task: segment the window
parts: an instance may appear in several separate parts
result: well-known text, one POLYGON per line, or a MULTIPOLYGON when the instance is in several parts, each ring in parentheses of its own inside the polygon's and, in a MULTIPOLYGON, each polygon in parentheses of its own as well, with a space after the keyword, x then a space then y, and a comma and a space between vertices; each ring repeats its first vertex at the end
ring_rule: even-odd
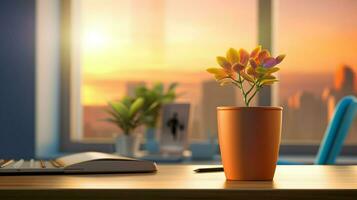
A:
POLYGON ((215 106, 222 104, 238 104, 238 95, 234 87, 221 89, 204 70, 210 66, 216 66, 215 57, 223 53, 231 46, 242 46, 253 49, 256 45, 257 25, 256 1, 234 0, 208 0, 202 1, 180 0, 84 0, 80 1, 72 1, 72 9, 73 45, 72 82, 73 91, 72 95, 73 111, 71 128, 74 139, 96 140, 101 139, 109 141, 121 131, 116 126, 100 120, 106 117, 104 110, 107 106, 108 101, 119 99, 126 95, 132 94, 134 87, 143 84, 150 85, 161 80, 165 85, 174 82, 180 83, 177 90, 179 94, 178 102, 187 102, 191 104, 190 136, 194 139, 200 139, 207 138, 207 134, 216 132, 215 106), (224 94, 226 98, 222 99, 218 93, 224 94))
MULTIPOLYGON (((69 109, 62 109, 62 119, 66 144, 76 141, 75 147, 69 149, 113 149, 109 144, 120 131, 117 127, 100 120, 106 117, 104 110, 108 102, 132 94, 135 87, 142 84, 151 85, 159 80, 165 83, 179 82, 177 102, 187 102, 191 104, 189 139, 203 139, 216 134, 215 106, 241 104, 239 94, 234 87, 219 87, 204 70, 207 66, 216 66, 214 57, 225 52, 228 47, 239 47, 252 48, 259 44, 288 55, 281 66, 280 83, 276 88, 267 88, 262 91, 257 102, 258 105, 276 104, 284 106, 284 120, 281 152, 286 153, 314 153, 317 149, 334 106, 341 96, 355 93, 354 71, 357 65, 355 57, 357 38, 357 15, 354 11, 357 7, 355 0, 317 0, 313 1, 275 0, 208 0, 202 1, 180 0, 65 0, 63 14, 65 21, 70 24, 71 36, 66 38, 71 52, 63 51, 66 68, 63 77, 62 105, 69 109)), ((357 134, 357 124, 347 140, 350 145, 345 152, 356 152, 357 134)), ((64 25, 64 37, 68 31, 64 25)))
MULTIPOLYGON (((357 47, 357 13, 355 12, 357 8, 357 2, 352 0, 345 0, 341 1, 331 0, 316 0, 312 1, 306 0, 297 1, 291 0, 279 0, 277 12, 276 46, 277 52, 284 52, 288 55, 281 67, 279 91, 279 98, 281 103, 284 107, 284 128, 283 142, 286 144, 319 144, 325 131, 328 121, 332 114, 335 105, 341 97, 352 94, 356 95, 356 82, 355 73, 357 69, 357 61, 356 57, 357 47)), ((357 123, 355 123, 346 141, 349 144, 357 144, 357 123)))

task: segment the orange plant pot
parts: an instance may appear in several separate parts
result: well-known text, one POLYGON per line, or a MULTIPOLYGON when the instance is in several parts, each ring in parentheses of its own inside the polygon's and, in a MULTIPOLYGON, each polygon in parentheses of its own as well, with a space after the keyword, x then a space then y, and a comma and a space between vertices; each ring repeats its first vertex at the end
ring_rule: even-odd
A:
POLYGON ((272 180, 274 176, 279 150, 281 134, 282 118, 282 107, 217 107, 218 133, 219 139, 219 143, 224 170, 227 180, 272 180))

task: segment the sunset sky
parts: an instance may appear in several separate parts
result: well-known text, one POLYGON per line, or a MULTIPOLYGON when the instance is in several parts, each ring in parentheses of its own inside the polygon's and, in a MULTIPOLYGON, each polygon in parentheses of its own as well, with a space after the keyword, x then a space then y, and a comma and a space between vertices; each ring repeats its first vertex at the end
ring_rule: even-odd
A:
MULTIPOLYGON (((101 104, 104 100, 95 97, 101 96, 112 97, 113 90, 109 83, 105 86, 104 82, 149 80, 197 82, 210 77, 203 72, 207 67, 216 66, 215 56, 223 54, 230 47, 250 49, 257 45, 257 2, 253 0, 82 0, 80 7, 81 24, 80 24, 82 47, 81 55, 84 90, 82 97, 83 104, 101 104), (98 82, 102 82, 102 87, 98 87, 98 82)), ((357 65, 357 0, 278 0, 276 7, 275 51, 287 54, 286 61, 281 65, 282 71, 281 75, 296 73, 332 73, 338 65, 343 64, 357 65)))

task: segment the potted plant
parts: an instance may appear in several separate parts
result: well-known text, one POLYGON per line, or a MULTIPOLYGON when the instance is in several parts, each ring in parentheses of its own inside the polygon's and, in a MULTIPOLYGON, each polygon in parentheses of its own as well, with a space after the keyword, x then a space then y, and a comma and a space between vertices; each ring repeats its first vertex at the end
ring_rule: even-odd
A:
MULTIPOLYGON (((133 99, 125 96, 122 100, 109 102, 109 108, 107 111, 111 116, 105 120, 112 123, 113 123, 123 130, 123 134, 119 136, 116 141, 116 150, 119 154, 132 157, 135 153, 139 146, 140 142, 138 136, 134 134, 134 130, 139 126, 143 124, 143 120, 145 111, 143 108, 145 102, 143 98, 137 98, 133 99)), ((149 110, 150 108, 146 109, 149 110)))
POLYGON ((266 106, 250 106, 253 99, 256 95, 264 86, 273 84, 279 80, 272 74, 280 70, 276 66, 284 59, 285 55, 280 55, 276 57, 272 57, 269 51, 259 46, 249 53, 243 49, 237 50, 230 48, 227 52, 225 57, 217 56, 217 61, 221 68, 210 68, 206 70, 213 75, 220 85, 233 84, 238 87, 241 92, 245 107, 232 106, 224 107, 217 107, 218 135, 220 148, 225 175, 228 180, 272 180, 274 176, 280 143, 282 116, 282 107, 266 106))
POLYGON ((176 91, 177 83, 173 83, 169 85, 168 89, 165 91, 163 83, 155 83, 151 89, 145 86, 141 86, 136 89, 135 94, 136 98, 142 98, 145 100, 143 105, 143 109, 148 111, 144 113, 143 123, 146 127, 146 149, 151 153, 155 153, 159 151, 157 142, 155 138, 156 130, 161 109, 163 104, 172 103, 176 98, 176 91))

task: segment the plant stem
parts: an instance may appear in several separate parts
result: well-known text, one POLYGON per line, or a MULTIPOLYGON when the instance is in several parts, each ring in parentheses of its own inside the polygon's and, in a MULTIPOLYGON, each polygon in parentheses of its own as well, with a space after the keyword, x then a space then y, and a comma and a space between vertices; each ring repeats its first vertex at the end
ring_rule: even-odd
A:
POLYGON ((253 89, 255 87, 256 83, 255 81, 253 85, 251 85, 251 87, 247 92, 246 94, 248 95, 253 89))
POLYGON ((228 78, 232 80, 230 81, 234 81, 232 83, 237 86, 237 87, 241 89, 240 83, 241 82, 237 81, 231 77, 228 78))
MULTIPOLYGON (((248 94, 249 95, 255 87, 257 82, 256 80, 252 86, 250 83, 251 87, 245 94, 245 102, 247 107, 249 107, 250 103, 250 101, 252 97, 248 99, 250 100, 247 101, 248 94)), ((253 96, 255 95, 254 93, 253 96)))
POLYGON ((261 86, 256 86, 256 90, 255 91, 249 99, 248 101, 248 105, 249 105, 251 101, 254 97, 259 91, 261 88, 261 86))
POLYGON ((239 84, 240 82, 240 88, 242 92, 243 99, 246 106, 249 107, 249 103, 247 101, 247 95, 244 90, 242 82, 241 76, 238 72, 239 84))

